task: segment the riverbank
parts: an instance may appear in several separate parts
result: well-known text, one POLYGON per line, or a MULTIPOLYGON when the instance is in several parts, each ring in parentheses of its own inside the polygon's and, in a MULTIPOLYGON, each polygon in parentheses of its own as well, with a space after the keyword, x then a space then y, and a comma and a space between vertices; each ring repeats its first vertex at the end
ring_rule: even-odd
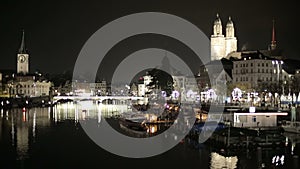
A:
POLYGON ((51 100, 53 100, 48 96, 42 96, 38 97, 33 97, 15 98, 0 98, 0 108, 5 109, 15 108, 32 107, 45 107, 50 106, 53 104, 51 100))

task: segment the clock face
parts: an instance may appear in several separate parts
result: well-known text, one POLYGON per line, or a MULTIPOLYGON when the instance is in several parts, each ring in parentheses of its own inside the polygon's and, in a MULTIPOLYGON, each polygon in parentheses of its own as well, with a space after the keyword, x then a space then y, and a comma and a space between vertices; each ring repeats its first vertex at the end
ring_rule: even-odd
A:
POLYGON ((24 55, 20 55, 19 58, 18 58, 21 63, 25 62, 25 56, 24 55))

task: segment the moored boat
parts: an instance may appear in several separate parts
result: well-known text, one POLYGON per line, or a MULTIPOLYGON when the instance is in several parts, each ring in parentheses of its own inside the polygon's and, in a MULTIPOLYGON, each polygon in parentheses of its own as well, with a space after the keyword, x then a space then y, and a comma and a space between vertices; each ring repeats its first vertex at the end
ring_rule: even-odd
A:
POLYGON ((131 130, 139 132, 147 132, 148 127, 146 125, 144 122, 145 121, 136 121, 136 119, 129 119, 121 118, 119 119, 119 123, 121 127, 121 128, 125 128, 124 127, 131 130))
POLYGON ((282 128, 283 128, 285 132, 296 133, 300 133, 300 122, 296 121, 294 122, 290 121, 286 121, 282 124, 282 128))

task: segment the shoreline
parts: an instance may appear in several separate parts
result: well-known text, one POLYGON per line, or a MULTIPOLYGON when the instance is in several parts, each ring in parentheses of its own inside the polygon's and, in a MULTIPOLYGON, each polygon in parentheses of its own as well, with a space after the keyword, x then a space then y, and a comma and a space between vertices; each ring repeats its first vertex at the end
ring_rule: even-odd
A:
POLYGON ((3 109, 19 108, 23 108, 23 107, 27 108, 34 107, 49 107, 54 105, 53 101, 52 100, 49 96, 42 96, 38 97, 32 97, 14 98, 0 98, 0 108, 3 109))

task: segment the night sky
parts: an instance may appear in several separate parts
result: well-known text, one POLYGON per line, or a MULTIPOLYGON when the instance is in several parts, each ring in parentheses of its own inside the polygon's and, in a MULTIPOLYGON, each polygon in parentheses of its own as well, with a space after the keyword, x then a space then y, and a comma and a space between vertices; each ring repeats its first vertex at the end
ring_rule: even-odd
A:
POLYGON ((81 48, 90 36, 100 28, 111 21, 125 15, 140 12, 147 12, 151 11, 168 13, 176 15, 185 19, 196 25, 209 37, 212 32, 212 25, 217 13, 219 13, 221 17, 223 25, 223 34, 225 31, 225 26, 229 16, 231 16, 235 26, 236 37, 238 38, 238 51, 244 46, 249 50, 266 49, 271 40, 272 19, 275 18, 277 47, 284 50, 284 54, 289 58, 300 59, 299 54, 300 38, 298 12, 298 7, 295 1, 251 1, 210 0, 208 1, 182 1, 178 2, 170 1, 145 1, 141 0, 137 1, 132 1, 126 0, 115 2, 117 1, 68 1, 46 0, 37 2, 8 0, 10 1, 1 1, 0 8, 0 46, 1 50, 0 57, 0 69, 16 69, 16 55, 20 44, 22 28, 26 31, 26 44, 30 54, 30 71, 32 72, 38 69, 45 73, 59 73, 67 70, 72 71, 75 62, 81 48))

